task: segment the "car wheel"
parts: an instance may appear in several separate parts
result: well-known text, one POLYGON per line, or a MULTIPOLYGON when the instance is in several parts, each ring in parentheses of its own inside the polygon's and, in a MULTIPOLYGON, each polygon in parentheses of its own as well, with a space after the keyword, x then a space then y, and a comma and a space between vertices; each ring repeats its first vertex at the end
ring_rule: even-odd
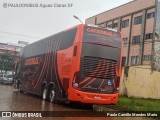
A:
POLYGON ((52 87, 49 94, 49 98, 50 102, 54 103, 55 101, 55 95, 56 95, 55 91, 55 87, 53 85, 52 87))

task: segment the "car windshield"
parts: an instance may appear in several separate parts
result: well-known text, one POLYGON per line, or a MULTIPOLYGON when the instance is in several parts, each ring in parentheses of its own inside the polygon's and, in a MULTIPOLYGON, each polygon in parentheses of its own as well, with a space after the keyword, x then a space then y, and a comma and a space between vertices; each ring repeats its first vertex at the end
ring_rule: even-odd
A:
POLYGON ((12 75, 6 75, 3 77, 12 78, 12 75))

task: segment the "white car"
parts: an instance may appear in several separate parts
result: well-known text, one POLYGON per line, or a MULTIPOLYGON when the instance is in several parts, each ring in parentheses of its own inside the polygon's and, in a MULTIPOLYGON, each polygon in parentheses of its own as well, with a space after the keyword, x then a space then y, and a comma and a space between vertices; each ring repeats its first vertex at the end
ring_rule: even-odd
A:
POLYGON ((13 76, 9 74, 0 74, 0 83, 5 84, 13 84, 13 76))

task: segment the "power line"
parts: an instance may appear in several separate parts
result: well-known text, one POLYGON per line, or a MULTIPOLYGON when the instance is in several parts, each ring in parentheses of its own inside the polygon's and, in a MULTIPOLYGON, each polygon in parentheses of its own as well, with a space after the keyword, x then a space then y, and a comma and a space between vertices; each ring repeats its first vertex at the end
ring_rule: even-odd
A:
POLYGON ((42 37, 40 37, 34 36, 21 34, 14 33, 2 31, 0 31, 0 33, 9 34, 11 35, 24 37, 31 38, 38 38, 38 39, 42 37))
MULTIPOLYGON (((132 47, 136 46, 140 45, 138 46, 143 45, 150 44, 154 44, 153 41, 143 41, 145 42, 140 42, 134 43, 130 42, 132 43, 123 43, 123 47, 128 47, 130 45, 132 47)), ((156 42, 159 44, 160 44, 160 42, 156 42)))

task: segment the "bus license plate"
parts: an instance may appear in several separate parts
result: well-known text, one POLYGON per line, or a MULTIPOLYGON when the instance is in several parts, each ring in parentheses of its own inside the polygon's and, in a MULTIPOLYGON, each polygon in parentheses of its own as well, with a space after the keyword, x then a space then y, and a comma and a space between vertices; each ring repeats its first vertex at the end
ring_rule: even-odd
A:
POLYGON ((99 96, 94 96, 94 99, 101 99, 101 97, 99 96))

